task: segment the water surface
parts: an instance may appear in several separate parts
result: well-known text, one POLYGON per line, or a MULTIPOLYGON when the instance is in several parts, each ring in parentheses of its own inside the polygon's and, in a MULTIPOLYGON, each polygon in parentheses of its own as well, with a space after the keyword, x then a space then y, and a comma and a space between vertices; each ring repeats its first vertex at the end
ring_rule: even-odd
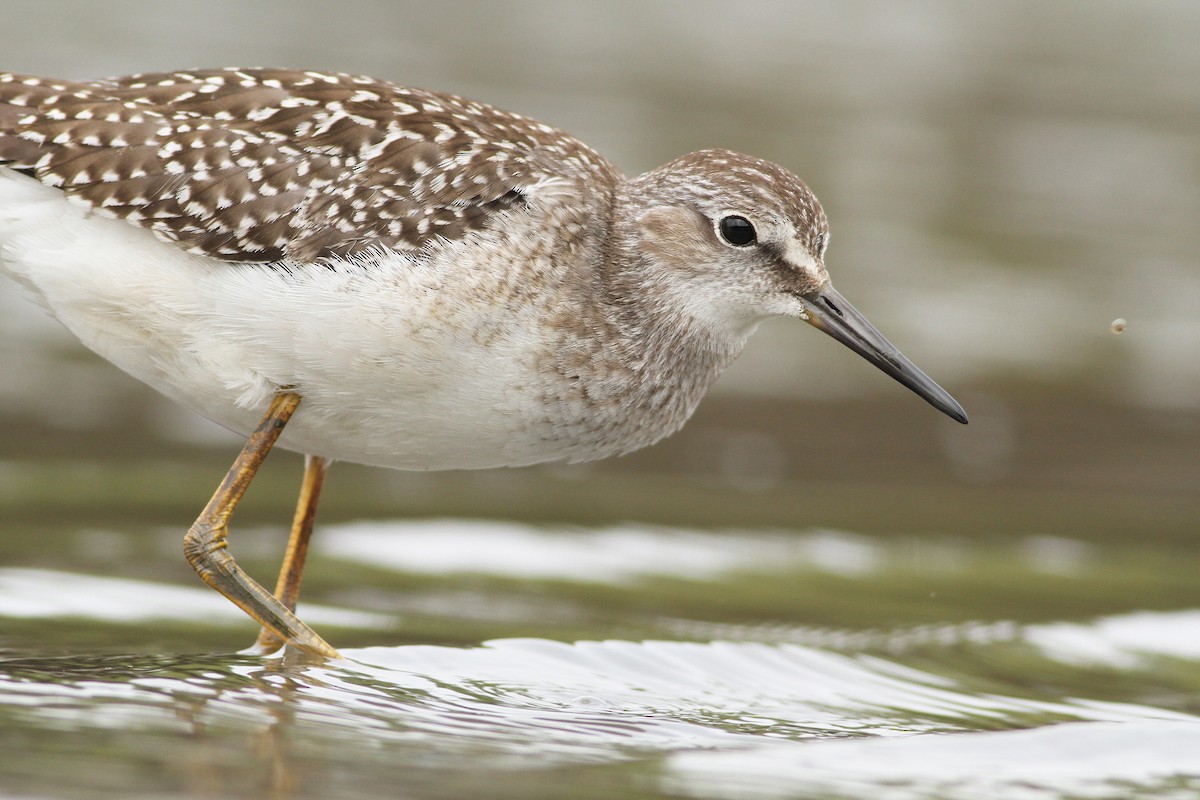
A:
MULTIPOLYGON (((83 350, 8 284, 0 285, 0 795, 42 798, 404 797, 421 798, 1063 798, 1194 797, 1200 790, 1200 314, 1200 90, 1200 7, 1192 2, 858 2, 425 4, 367 0, 330 9, 327 3, 82 4, 45 0, 8 0, 0 36, 6 69, 82 78, 190 66, 266 64, 352 71, 476 97, 562 125, 634 173, 699 147, 726 146, 780 161, 810 182, 832 219, 829 265, 839 289, 969 409, 972 425, 955 426, 838 346, 794 321, 766 323, 684 432, 645 452, 591 466, 410 475, 335 464, 315 537, 301 613, 344 652, 340 663, 238 654, 255 636, 252 623, 196 580, 180 555, 181 536, 241 445, 235 438, 179 410, 83 350)), ((274 453, 233 521, 232 550, 266 583, 279 560, 300 468, 298 456, 274 453)))
POLYGON ((182 642, 249 643, 253 627, 207 588, 35 568, 0 568, 0 609, 11 646, 0 666, 0 770, 8 792, 60 796, 372 796, 401 787, 405 796, 788 797, 972 797, 1123 796, 1199 789, 1200 610, 1186 609, 1097 614, 1107 604, 1183 605, 1194 600, 1194 569, 1170 543, 1138 549, 1040 536, 985 545, 968 539, 879 537, 830 531, 702 531, 651 526, 553 527, 445 519, 430 522, 332 524, 313 549, 320 602, 307 604, 303 614, 335 642, 382 641, 396 644, 344 648, 342 662, 323 662, 299 656, 180 655, 182 642), (1117 587, 1118 597, 1093 597, 1099 586, 1117 587))

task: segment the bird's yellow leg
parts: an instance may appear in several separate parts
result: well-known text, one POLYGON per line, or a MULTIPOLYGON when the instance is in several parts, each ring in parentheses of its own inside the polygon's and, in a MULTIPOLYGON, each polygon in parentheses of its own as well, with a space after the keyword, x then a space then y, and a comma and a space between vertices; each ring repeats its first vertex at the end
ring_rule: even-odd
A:
POLYGON ((302 399, 294 392, 282 391, 275 396, 268 410, 207 505, 185 536, 184 551, 189 562, 203 580, 283 640, 306 651, 335 659, 340 655, 314 631, 237 565, 227 546, 229 519, 254 476, 302 399))
MULTIPOLYGON (((324 457, 308 455, 305 461, 305 470, 287 547, 275 589, 275 596, 290 612, 295 612, 299 594, 301 580, 320 495, 329 464, 324 457)), ((282 646, 283 641, 273 629, 263 626, 254 647, 263 652, 271 652, 282 646)))

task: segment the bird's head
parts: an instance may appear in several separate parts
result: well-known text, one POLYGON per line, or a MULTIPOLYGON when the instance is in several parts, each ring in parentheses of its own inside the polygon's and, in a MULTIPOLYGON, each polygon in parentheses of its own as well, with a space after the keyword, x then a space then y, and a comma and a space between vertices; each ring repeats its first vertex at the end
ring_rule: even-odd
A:
POLYGON ((778 165, 727 150, 706 150, 686 155, 629 182, 626 200, 636 210, 634 235, 638 251, 653 274, 649 288, 666 311, 683 316, 716 335, 743 340, 761 320, 774 315, 800 318, 845 345, 960 423, 968 420, 961 406, 896 348, 832 286, 823 260, 828 241, 828 222, 818 200, 800 179, 778 165))

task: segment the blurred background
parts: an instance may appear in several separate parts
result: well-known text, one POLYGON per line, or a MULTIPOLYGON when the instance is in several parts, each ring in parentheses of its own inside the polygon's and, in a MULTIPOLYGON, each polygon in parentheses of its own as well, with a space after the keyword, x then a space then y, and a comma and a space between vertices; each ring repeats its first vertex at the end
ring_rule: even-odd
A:
MULTIPOLYGON (((1175 796, 1195 786, 1200 639, 1200 2, 1101 0, 779 0, 775 2, 548 2, 5 0, 0 11, 0 69, 77 79, 193 67, 276 66, 345 71, 469 96, 561 126, 635 174, 697 148, 729 147, 781 163, 805 179, 826 207, 833 236, 827 262, 837 288, 970 412, 969 427, 950 421, 832 340, 793 320, 767 322, 682 432, 650 450, 590 465, 426 474, 334 465, 321 509, 300 612, 350 658, 327 666, 225 655, 251 642, 255 624, 199 582, 180 554, 181 539, 243 442, 166 401, 84 349, 7 281, 0 281, 0 788, 18 797, 157 797, 417 797, 1082 797, 1175 796)), ((230 542, 242 565, 271 585, 302 470, 299 455, 274 452, 238 510, 230 542)))
MULTIPOLYGON (((963 402, 973 421, 958 427, 831 340, 792 320, 766 323, 683 432, 651 450, 597 464, 471 473, 411 474, 338 465, 331 474, 321 522, 453 516, 595 525, 630 521, 715 528, 829 529, 867 534, 1159 543, 1188 558, 1196 556, 1200 491, 1200 9, 1196 2, 869 2, 520 2, 504 3, 318 2, 94 3, 7 0, 0 40, 4 69, 78 79, 197 66, 286 66, 352 72, 470 96, 550 122, 583 138, 632 175, 694 149, 725 146, 781 163, 804 178, 824 203, 833 229, 828 265, 836 285, 910 357, 963 402)), ((83 349, 7 282, 0 294, 0 551, 6 564, 64 567, 194 580, 174 556, 177 540, 240 447, 240 439, 176 407, 83 349), (142 566, 127 532, 144 529, 161 561, 142 566)), ((300 466, 297 456, 273 455, 238 520, 278 528, 288 517, 300 466)), ((278 548, 278 533, 268 542, 237 536, 234 548, 268 565, 278 548)))

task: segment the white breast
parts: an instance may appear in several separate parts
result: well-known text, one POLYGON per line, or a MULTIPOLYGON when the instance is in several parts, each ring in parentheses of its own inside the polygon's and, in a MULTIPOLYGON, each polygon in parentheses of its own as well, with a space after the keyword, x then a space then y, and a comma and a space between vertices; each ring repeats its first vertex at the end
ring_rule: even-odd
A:
MULTIPOLYGON (((496 271, 454 261, 453 250, 429 261, 390 253, 367 262, 282 268, 228 263, 189 254, 128 223, 100 217, 67 201, 61 192, 0 168, 0 265, 92 350, 173 399, 238 433, 249 434, 277 388, 294 385, 305 399, 280 441, 282 446, 335 459, 411 469, 471 468, 532 463, 567 456, 570 443, 556 441, 554 427, 546 421, 535 365, 544 341, 537 304, 516 302, 498 289, 496 271)), ((459 248, 457 256, 486 250, 459 248)))

